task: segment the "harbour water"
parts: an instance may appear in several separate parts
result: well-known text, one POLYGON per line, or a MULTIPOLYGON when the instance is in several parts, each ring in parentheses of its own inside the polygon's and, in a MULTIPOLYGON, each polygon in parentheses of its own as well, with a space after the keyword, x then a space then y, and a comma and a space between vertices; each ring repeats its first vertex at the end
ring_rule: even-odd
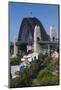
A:
POLYGON ((27 67, 25 65, 21 63, 20 65, 12 65, 11 68, 11 72, 12 76, 16 73, 14 72, 20 71, 21 72, 27 67))
POLYGON ((11 74, 14 75, 16 73, 14 72, 20 71, 20 69, 19 65, 12 65, 11 68, 11 74))

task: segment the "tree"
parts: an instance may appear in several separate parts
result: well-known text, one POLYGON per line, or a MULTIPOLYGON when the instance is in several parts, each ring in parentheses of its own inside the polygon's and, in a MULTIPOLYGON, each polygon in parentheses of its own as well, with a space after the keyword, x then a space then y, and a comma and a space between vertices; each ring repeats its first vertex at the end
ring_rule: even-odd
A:
POLYGON ((17 72, 17 76, 19 73, 19 77, 13 78, 15 79, 10 79, 10 87, 13 88, 22 87, 31 86, 32 82, 29 70, 27 69, 25 70, 23 70, 25 71, 21 73, 17 72))
POLYGON ((57 75, 53 75, 52 72, 51 72, 46 68, 41 71, 39 73, 36 80, 35 85, 55 85, 59 84, 59 80, 57 75))
POLYGON ((49 55, 49 58, 47 52, 45 55, 41 54, 39 54, 38 62, 39 60, 40 62, 41 69, 43 69, 49 65, 51 61, 51 57, 49 55))
POLYGON ((36 78, 38 73, 41 68, 41 61, 40 60, 36 60, 36 58, 33 59, 35 60, 32 60, 31 64, 29 69, 31 76, 33 79, 36 78))
POLYGON ((10 59, 10 65, 19 65, 20 64, 20 60, 17 59, 19 58, 14 58, 10 59))
POLYGON ((52 58, 51 62, 47 67, 47 69, 51 71, 52 72, 57 72, 57 76, 58 75, 59 69, 59 60, 58 59, 54 59, 54 61, 52 58))

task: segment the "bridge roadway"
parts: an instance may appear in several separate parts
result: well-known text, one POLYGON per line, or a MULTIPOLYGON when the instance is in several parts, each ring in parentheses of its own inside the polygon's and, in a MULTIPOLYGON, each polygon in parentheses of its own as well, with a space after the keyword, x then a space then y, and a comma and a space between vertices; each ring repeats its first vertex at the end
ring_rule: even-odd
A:
POLYGON ((43 41, 41 40, 37 42, 40 44, 58 44, 60 42, 56 41, 43 41))
MULTIPOLYGON (((41 45, 46 45, 47 43, 48 49, 48 56, 50 56, 50 45, 58 45, 59 43, 59 41, 46 41, 38 40, 40 41, 36 41, 41 45)), ((24 44, 21 42, 16 42, 17 46, 18 45, 24 44)), ((26 44, 27 44, 27 43, 26 42, 26 44)))
POLYGON ((38 43, 41 45, 47 45, 48 47, 48 56, 50 56, 50 46, 53 45, 58 45, 60 43, 57 41, 43 41, 39 40, 38 43))
MULTIPOLYGON (((36 41, 40 44, 51 44, 49 45, 54 44, 59 44, 59 42, 57 41, 46 41, 38 40, 40 41, 36 41)), ((23 43, 27 44, 26 40, 24 43, 19 41, 18 42, 17 40, 16 45, 25 44, 23 43)))

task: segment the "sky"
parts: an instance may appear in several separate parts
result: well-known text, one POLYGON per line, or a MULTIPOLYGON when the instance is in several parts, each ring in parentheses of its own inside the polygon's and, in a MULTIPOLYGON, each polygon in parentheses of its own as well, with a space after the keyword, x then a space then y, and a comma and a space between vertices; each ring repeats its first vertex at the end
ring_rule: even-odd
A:
POLYGON ((56 30, 57 36, 58 38, 58 6, 56 5, 40 4, 36 4, 26 3, 10 2, 9 3, 9 28, 10 32, 9 30, 10 34, 10 41, 14 42, 12 41, 14 41, 14 37, 17 38, 18 36, 19 31, 21 24, 22 21, 24 17, 37 17, 40 21, 40 23, 41 21, 43 25, 48 35, 49 34, 50 36, 50 26, 53 25, 54 25, 56 30), (32 13, 33 14, 30 13, 31 11, 32 13))

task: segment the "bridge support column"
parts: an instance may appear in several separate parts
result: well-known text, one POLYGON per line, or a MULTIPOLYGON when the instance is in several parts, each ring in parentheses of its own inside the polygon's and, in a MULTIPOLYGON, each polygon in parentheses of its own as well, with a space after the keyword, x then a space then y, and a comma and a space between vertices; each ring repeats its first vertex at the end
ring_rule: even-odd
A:
POLYGON ((48 43, 48 56, 50 56, 50 45, 48 43))

